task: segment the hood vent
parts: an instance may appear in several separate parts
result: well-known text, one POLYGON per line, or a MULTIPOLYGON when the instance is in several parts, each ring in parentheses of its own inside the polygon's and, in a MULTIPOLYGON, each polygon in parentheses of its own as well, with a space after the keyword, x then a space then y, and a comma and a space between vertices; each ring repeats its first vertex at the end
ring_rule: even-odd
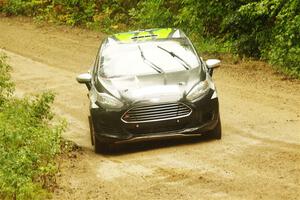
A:
POLYGON ((148 38, 152 37, 150 38, 156 37, 158 36, 153 34, 151 35, 147 35, 139 36, 135 36, 131 38, 132 40, 144 38, 148 38))

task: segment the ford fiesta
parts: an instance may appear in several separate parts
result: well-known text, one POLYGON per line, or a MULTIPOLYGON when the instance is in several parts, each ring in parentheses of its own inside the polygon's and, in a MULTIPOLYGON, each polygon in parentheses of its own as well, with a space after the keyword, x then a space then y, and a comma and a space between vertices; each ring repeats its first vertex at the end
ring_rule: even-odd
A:
POLYGON ((104 39, 99 49, 94 66, 90 69, 89 73, 82 74, 77 77, 77 81, 86 85, 89 91, 90 109, 90 117, 89 117, 92 142, 95 148, 95 152, 107 151, 114 144, 145 140, 178 137, 186 137, 204 135, 217 139, 221 139, 221 126, 217 92, 211 77, 213 73, 213 69, 219 66, 220 61, 215 59, 205 61, 199 57, 187 36, 179 29, 165 28, 167 29, 154 29, 115 34, 104 39))

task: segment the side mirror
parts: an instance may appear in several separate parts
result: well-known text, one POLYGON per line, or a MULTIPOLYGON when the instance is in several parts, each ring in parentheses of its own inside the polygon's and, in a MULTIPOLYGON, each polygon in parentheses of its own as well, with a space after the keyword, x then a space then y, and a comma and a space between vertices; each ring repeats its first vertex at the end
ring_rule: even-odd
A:
POLYGON ((221 66, 220 65, 221 61, 217 59, 208 59, 206 62, 207 67, 210 69, 216 68, 221 66))
POLYGON ((91 81, 92 77, 90 73, 86 73, 78 75, 76 79, 78 83, 82 84, 86 84, 87 87, 90 91, 91 87, 91 81))
POLYGON ((213 75, 213 69, 216 68, 220 67, 221 61, 217 59, 208 59, 206 62, 207 68, 208 66, 208 71, 211 76, 213 75))

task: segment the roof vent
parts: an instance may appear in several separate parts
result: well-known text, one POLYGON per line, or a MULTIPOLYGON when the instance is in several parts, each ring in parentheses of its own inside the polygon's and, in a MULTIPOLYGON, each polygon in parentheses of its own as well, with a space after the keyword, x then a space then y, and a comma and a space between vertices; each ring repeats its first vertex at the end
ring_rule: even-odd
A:
POLYGON ((152 34, 151 35, 137 36, 132 37, 131 39, 135 40, 133 39, 147 38, 152 37, 156 37, 159 35, 152 34))

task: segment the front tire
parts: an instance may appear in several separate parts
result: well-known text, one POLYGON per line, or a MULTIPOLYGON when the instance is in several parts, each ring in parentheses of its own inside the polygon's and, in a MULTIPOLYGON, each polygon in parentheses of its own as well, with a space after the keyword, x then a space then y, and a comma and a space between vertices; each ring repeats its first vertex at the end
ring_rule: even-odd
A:
POLYGON ((91 116, 87 117, 89 118, 90 132, 91 138, 91 142, 94 147, 95 154, 96 153, 105 153, 110 151, 111 149, 111 145, 100 141, 95 137, 95 133, 93 123, 91 116))
POLYGON ((94 138, 94 129, 92 120, 91 116, 88 116, 89 125, 90 129, 91 143, 93 146, 95 142, 93 141, 95 141, 94 138))
POLYGON ((94 139, 94 149, 95 153, 107 153, 111 151, 111 146, 110 144, 99 141, 95 136, 94 139))
POLYGON ((215 139, 220 140, 222 137, 222 132, 221 123, 220 116, 218 116, 218 122, 216 126, 213 130, 209 131, 206 133, 206 137, 210 139, 215 139))

